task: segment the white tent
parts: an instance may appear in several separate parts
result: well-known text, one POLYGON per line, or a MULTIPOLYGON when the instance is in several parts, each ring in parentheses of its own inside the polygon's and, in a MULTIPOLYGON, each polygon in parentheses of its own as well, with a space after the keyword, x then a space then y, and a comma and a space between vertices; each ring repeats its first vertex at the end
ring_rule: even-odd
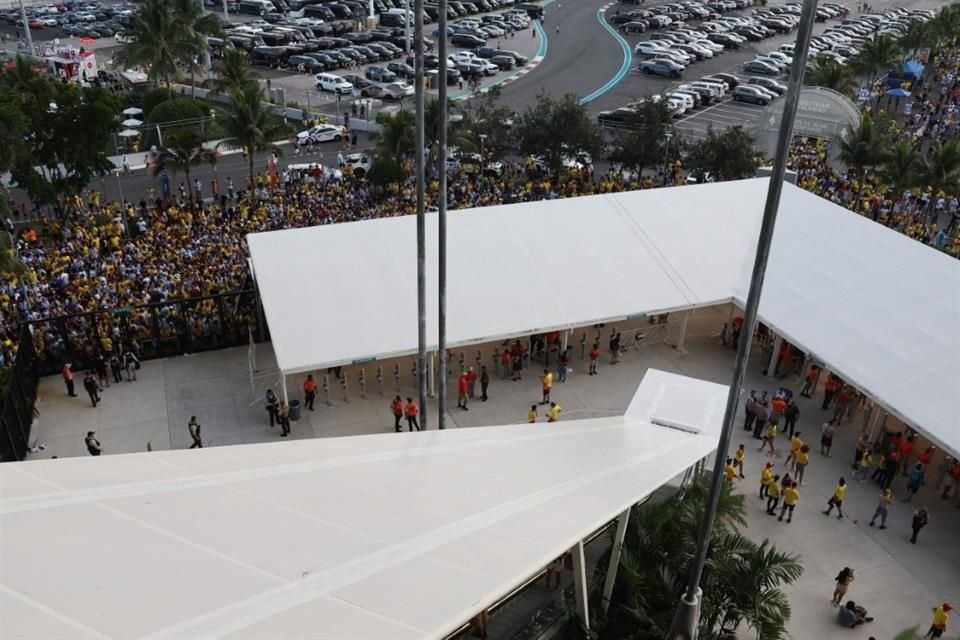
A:
MULTIPOLYGON (((745 301, 767 185, 767 178, 452 211, 448 225, 448 341, 451 347, 650 314, 745 301)), ((760 314, 762 321, 794 344, 810 352, 851 383, 870 393, 880 404, 956 454, 960 454, 960 416, 950 402, 960 388, 960 262, 794 186, 785 183, 760 314)), ((281 372, 288 374, 416 352, 416 277, 415 216, 248 235, 252 263, 281 372)), ((428 343, 436 345, 436 244, 428 241, 428 343)), ((428 238, 436 238, 436 215, 428 215, 428 238)))
POLYGON ((310 638, 383 640, 443 638, 611 520, 716 449, 727 386, 651 370, 624 416, 590 420, 305 440, 279 443, 0 464, 0 637, 45 640, 52 638, 310 638), (683 425, 699 434, 652 424, 656 418, 683 425))

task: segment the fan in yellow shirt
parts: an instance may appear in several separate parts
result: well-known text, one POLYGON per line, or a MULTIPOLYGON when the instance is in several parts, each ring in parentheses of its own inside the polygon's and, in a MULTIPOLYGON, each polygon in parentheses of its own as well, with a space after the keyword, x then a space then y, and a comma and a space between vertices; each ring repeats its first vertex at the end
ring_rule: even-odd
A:
POLYGON ((838 513, 838 519, 843 519, 842 504, 847 487, 845 479, 841 477, 835 490, 832 496, 828 502, 828 509, 823 512, 826 516, 830 514, 834 506, 837 507, 838 513))
POLYGON ((739 478, 745 478, 744 472, 745 450, 745 444, 740 444, 734 455, 734 468, 739 471, 739 478))
POLYGON ((785 514, 789 511, 788 522, 789 524, 792 520, 792 516, 796 505, 798 504, 800 495, 796 485, 792 483, 785 487, 783 493, 783 506, 778 520, 782 521, 785 514))
POLYGON ((561 406, 554 402, 551 402, 550 407, 551 407, 548 413, 548 422, 555 422, 557 421, 562 410, 561 406))
POLYGON ((735 480, 737 476, 736 470, 734 467, 732 458, 727 458, 726 463, 724 467, 724 471, 726 475, 726 479, 732 484, 735 480))
POLYGON ((925 638, 940 638, 946 629, 947 624, 949 620, 949 613, 954 607, 948 603, 943 603, 942 605, 933 609, 934 615, 932 624, 925 638))
POLYGON ((770 515, 776 515, 776 509, 778 505, 781 491, 779 485, 780 475, 774 475, 769 487, 767 509, 767 513, 770 515))
POLYGON ((790 453, 785 461, 785 465, 789 465, 792 461, 796 461, 799 452, 804 443, 800 437, 801 433, 797 432, 790 438, 790 453))
POLYGON ((773 472, 773 462, 768 462, 762 471, 761 477, 760 498, 767 497, 771 483, 773 482, 774 473, 773 472))
POLYGON ((535 423, 538 417, 537 406, 532 404, 530 408, 527 415, 528 423, 535 423))

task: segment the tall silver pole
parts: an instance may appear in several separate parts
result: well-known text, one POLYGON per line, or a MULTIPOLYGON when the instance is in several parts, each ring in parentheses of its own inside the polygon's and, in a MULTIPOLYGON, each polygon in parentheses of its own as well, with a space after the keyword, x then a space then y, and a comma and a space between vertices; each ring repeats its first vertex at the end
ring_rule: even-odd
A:
POLYGON ((447 399, 446 386, 447 379, 446 320, 446 260, 447 238, 446 233, 447 211, 447 173, 446 168, 447 146, 447 111, 448 107, 446 67, 447 53, 447 38, 446 34, 447 20, 446 9, 448 0, 438 0, 438 55, 440 62, 438 97, 439 120, 438 125, 438 145, 437 168, 439 172, 438 213, 438 350, 440 354, 440 370, 442 374, 439 380, 438 407, 438 429, 444 429, 447 399))
POLYGON ((31 56, 34 54, 32 37, 25 9, 24 0, 20 0, 19 3, 20 13, 28 52, 31 56))
POLYGON ((411 44, 410 31, 410 0, 404 0, 405 18, 404 30, 405 40, 405 53, 409 56, 411 44))
POLYGON ((817 0, 804 0, 782 120, 778 136, 776 154, 771 173, 749 290, 744 311, 745 335, 739 340, 733 377, 729 390, 721 434, 711 479, 708 498, 698 537, 696 555, 692 566, 687 590, 677 608, 670 635, 675 639, 696 640, 700 607, 700 584, 717 509, 723 478, 724 461, 728 452, 744 376, 747 367, 752 339, 751 332, 756 320, 779 204, 793 127, 797 109, 816 9, 817 0))
POLYGON ((415 105, 416 200, 417 204, 417 275, 418 297, 418 350, 417 361, 419 402, 421 413, 421 428, 427 430, 427 388, 426 331, 425 230, 425 155, 424 118, 425 108, 423 17, 423 0, 415 0, 414 36, 415 56, 415 80, 416 84, 415 105))
POLYGON ((229 17, 228 4, 227 0, 223 0, 223 4, 222 2, 223 8, 224 19, 227 23, 228 22, 230 21, 229 17))

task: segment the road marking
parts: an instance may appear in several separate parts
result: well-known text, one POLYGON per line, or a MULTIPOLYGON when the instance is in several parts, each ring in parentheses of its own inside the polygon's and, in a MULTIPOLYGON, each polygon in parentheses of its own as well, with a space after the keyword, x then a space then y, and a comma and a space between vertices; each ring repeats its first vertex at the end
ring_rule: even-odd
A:
POLYGON ((633 54, 629 44, 613 27, 609 25, 605 19, 605 10, 614 3, 608 3, 598 10, 596 16, 598 21, 614 38, 620 45, 623 52, 623 62, 619 70, 614 77, 598 89, 580 100, 580 104, 586 104, 600 97, 615 87, 629 72, 633 59, 633 54))

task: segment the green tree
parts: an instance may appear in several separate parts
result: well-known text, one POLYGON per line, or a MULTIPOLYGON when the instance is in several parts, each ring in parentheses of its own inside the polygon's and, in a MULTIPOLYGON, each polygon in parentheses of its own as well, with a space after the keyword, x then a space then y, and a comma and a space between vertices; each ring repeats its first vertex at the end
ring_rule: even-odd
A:
POLYGON ((816 56, 813 61, 812 69, 805 79, 806 85, 828 88, 847 96, 851 95, 855 87, 855 83, 852 71, 848 65, 839 63, 835 59, 825 56, 816 56))
POLYGON ((406 177, 403 167, 397 157, 390 155, 376 154, 374 158, 367 176, 367 178, 372 185, 382 189, 390 185, 397 184, 403 182, 406 177))
POLYGON ((744 178, 753 175, 757 166, 757 158, 753 137, 739 125, 726 129, 718 135, 712 127, 708 127, 706 138, 693 144, 689 150, 686 162, 688 169, 711 174, 717 180, 727 180, 744 178))
MULTIPOLYGON (((474 149, 473 140, 470 134, 468 122, 454 102, 448 100, 447 135, 447 148, 451 150, 471 151, 474 149)), ((432 98, 425 103, 424 122, 425 139, 428 153, 427 158, 427 167, 435 166, 438 158, 439 148, 440 120, 441 112, 439 100, 432 98)))
POLYGON ((936 39, 935 46, 942 44, 955 44, 960 36, 960 6, 954 3, 942 7, 936 18, 933 22, 936 39))
MULTIPOLYGON (((645 168, 662 167, 667 160, 668 146, 670 141, 679 139, 671 121, 671 114, 665 101, 644 100, 636 105, 634 113, 627 122, 627 132, 621 136, 610 154, 610 161, 621 164, 626 169, 641 173, 645 168)), ((678 145, 674 143, 672 147, 677 150, 678 145)))
POLYGON ((907 141, 902 141, 889 148, 883 156, 879 172, 884 181, 891 186, 899 190, 911 189, 916 186, 923 167, 923 163, 919 153, 914 145, 907 141))
POLYGON ((274 142, 284 134, 284 129, 280 123, 274 119, 265 106, 263 89, 258 85, 250 84, 230 92, 230 105, 226 116, 222 120, 218 119, 218 124, 223 127, 226 136, 221 145, 241 148, 247 156, 249 163, 249 179, 251 185, 255 184, 254 158, 256 153, 264 151, 273 151, 279 155, 281 151, 274 142))
POLYGON ((847 134, 841 139, 839 157, 858 177, 859 186, 856 197, 855 208, 859 211, 862 192, 870 169, 882 162, 886 156, 889 145, 888 139, 875 124, 871 115, 865 111, 858 127, 848 130, 847 134))
POLYGON ((933 144, 920 169, 919 182, 922 186, 929 187, 933 195, 928 206, 932 207, 940 192, 948 196, 960 195, 960 140, 952 139, 943 144, 938 141, 933 144))
MULTIPOLYGON (((697 536, 707 496, 707 479, 703 478, 693 484, 685 494, 656 505, 636 507, 632 510, 608 617, 596 620, 594 626, 600 639, 668 637, 676 605, 685 590, 689 567, 695 553, 697 536)), ((785 636, 785 628, 791 613, 788 598, 780 587, 797 581, 803 569, 796 557, 778 550, 768 542, 754 543, 737 530, 745 524, 745 499, 724 483, 703 577, 699 637, 708 640, 731 639, 739 628, 751 627, 763 640, 776 640, 785 636)), ((601 562, 598 572, 602 572, 607 564, 601 562)))
POLYGON ((515 132, 521 154, 542 156, 548 168, 555 173, 559 173, 564 165, 564 159, 584 153, 596 158, 603 149, 603 140, 599 127, 575 94, 569 93, 558 99, 544 94, 538 95, 536 103, 527 107, 516 123, 515 132))
MULTIPOLYGON (((11 93, 0 96, 0 148, 4 151, 0 155, 0 173, 8 171, 19 162, 21 157, 29 151, 24 142, 27 125, 27 118, 20 112, 14 99, 14 95, 11 93)), ((0 230, 0 274, 19 274, 24 271, 24 267, 15 254, 8 235, 0 230)), ((0 217, 5 218, 9 215, 10 209, 7 189, 0 189, 0 217)))
POLYGON ((373 134, 373 139, 377 148, 377 154, 383 156, 397 158, 414 152, 415 144, 415 117, 412 112, 401 110, 393 113, 383 112, 377 113, 376 120, 381 128, 373 134))
POLYGON ((904 61, 912 57, 916 56, 918 50, 922 48, 935 47, 938 40, 938 36, 936 23, 918 20, 911 23, 906 35, 898 40, 904 55, 904 61))
POLYGON ((467 101, 462 113, 466 119, 465 125, 470 137, 473 149, 480 150, 489 158, 494 160, 503 158, 506 154, 515 148, 511 133, 512 124, 515 118, 515 112, 499 103, 500 92, 498 87, 493 87, 490 91, 476 96, 467 101))
POLYGON ((875 81, 879 74, 888 70, 899 60, 900 46, 896 39, 888 35, 880 35, 865 41, 860 53, 854 63, 854 69, 857 73, 868 77, 871 84, 875 81))
POLYGON ((187 187, 192 193, 191 168, 205 164, 215 165, 217 161, 217 156, 216 152, 205 147, 203 138, 195 128, 184 128, 173 131, 166 136, 163 148, 159 150, 153 171, 155 176, 159 175, 161 171, 166 170, 175 175, 181 172, 185 174, 187 187))
POLYGON ((216 76, 211 85, 212 94, 228 94, 234 90, 256 82, 260 75, 251 69, 247 53, 240 48, 232 47, 224 50, 224 56, 214 64, 216 76))

